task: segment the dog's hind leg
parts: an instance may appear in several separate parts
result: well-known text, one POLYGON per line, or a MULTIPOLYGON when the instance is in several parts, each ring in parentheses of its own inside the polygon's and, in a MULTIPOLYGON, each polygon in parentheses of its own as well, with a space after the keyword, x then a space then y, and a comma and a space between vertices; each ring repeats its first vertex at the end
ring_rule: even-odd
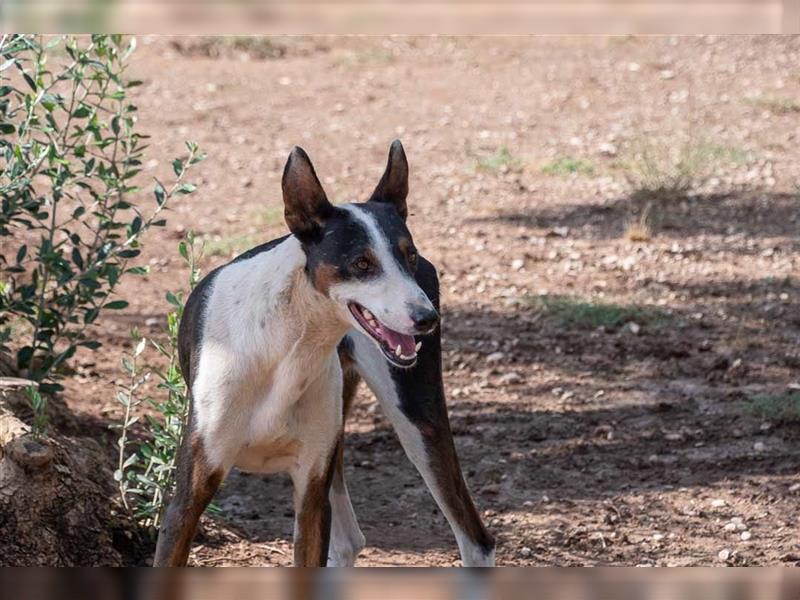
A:
MULTIPOLYGON (((377 397, 386 415, 390 419, 407 454, 420 473, 455 534, 463 564, 467 566, 490 566, 494 564, 494 539, 484 526, 474 505, 463 478, 452 437, 446 408, 441 368, 441 345, 439 328, 434 333, 419 338, 422 343, 416 366, 409 369, 391 368, 374 343, 363 334, 351 332, 348 336, 352 341, 357 369, 377 397)), ((438 280, 434 267, 421 257, 416 279, 438 310, 438 280)))
MULTIPOLYGON (((358 556, 365 544, 365 538, 359 527, 352 505, 344 477, 343 454, 345 445, 341 443, 337 449, 334 467, 333 479, 330 492, 330 499, 332 510, 332 517, 331 538, 328 559, 328 566, 353 566, 358 556)), ((349 413, 360 379, 350 355, 351 349, 343 344, 339 351, 343 372, 343 427, 349 413)))

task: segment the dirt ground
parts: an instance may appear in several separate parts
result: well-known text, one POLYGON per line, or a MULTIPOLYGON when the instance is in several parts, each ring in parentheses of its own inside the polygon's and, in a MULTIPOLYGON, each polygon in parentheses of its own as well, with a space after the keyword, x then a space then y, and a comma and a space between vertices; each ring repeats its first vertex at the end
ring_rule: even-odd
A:
MULTIPOLYGON (((175 246, 191 228, 206 241, 206 272, 239 251, 282 234, 280 173, 292 144, 306 148, 331 197, 337 201, 364 200, 380 177, 390 139, 401 137, 411 164, 410 227, 421 252, 438 266, 442 280, 444 367, 451 419, 467 481, 497 543, 499 565, 713 565, 800 564, 797 504, 800 497, 800 412, 780 411, 780 399, 797 384, 800 364, 800 249, 797 184, 800 178, 800 39, 791 37, 433 38, 300 38, 222 45, 195 39, 140 38, 131 73, 145 82, 136 92, 142 130, 152 135, 147 174, 163 175, 187 138, 195 141, 209 154, 194 176, 200 191, 177 204, 166 229, 147 238, 144 255, 154 269, 147 279, 127 282, 121 292, 131 307, 101 320, 102 352, 78 354, 77 374, 66 381, 65 401, 77 416, 72 432, 108 442, 110 465, 114 458, 115 383, 124 377, 119 361, 133 325, 156 336, 168 307, 163 294, 181 288, 186 275, 175 246), (642 208, 640 150, 700 148, 715 161, 710 176, 695 179, 687 192, 658 202, 657 225, 650 241, 627 240, 625 229, 642 208)), ((373 400, 363 388, 347 431, 347 477, 355 509, 368 542, 359 565, 459 565, 454 537, 373 400)), ((291 563, 291 491, 288 478, 233 473, 216 500, 222 514, 206 518, 190 560, 196 565, 281 565, 291 563)))

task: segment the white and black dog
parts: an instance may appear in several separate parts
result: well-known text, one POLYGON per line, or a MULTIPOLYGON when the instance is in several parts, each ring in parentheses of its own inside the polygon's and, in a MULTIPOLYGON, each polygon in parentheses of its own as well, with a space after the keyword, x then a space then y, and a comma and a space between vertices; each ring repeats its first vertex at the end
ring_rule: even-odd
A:
POLYGON ((185 565, 199 518, 231 467, 259 473, 288 472, 293 480, 295 509, 294 564, 302 566, 353 565, 365 542, 353 511, 343 475, 343 423, 361 377, 376 395, 404 447, 454 531, 464 566, 493 565, 494 541, 481 522, 462 477, 449 426, 442 382, 440 336, 438 325, 438 280, 434 267, 417 253, 405 221, 407 215, 408 165, 402 145, 397 140, 391 146, 387 168, 368 202, 335 206, 329 202, 306 153, 296 146, 290 154, 282 179, 286 222, 292 234, 253 249, 205 277, 187 300, 179 337, 181 369, 191 393, 189 424, 178 456, 177 487, 160 529, 154 566, 185 565))

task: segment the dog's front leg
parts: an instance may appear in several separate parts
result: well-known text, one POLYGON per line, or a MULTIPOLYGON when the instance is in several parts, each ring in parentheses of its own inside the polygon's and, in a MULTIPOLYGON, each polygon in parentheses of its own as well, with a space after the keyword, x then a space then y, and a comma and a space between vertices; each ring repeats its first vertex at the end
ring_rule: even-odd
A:
MULTIPOLYGON (((304 468, 302 458, 298 469, 292 473, 295 492, 294 565, 306 567, 325 567, 327 563, 330 542, 331 522, 331 506, 329 495, 337 451, 335 446, 321 465, 318 461, 309 468, 304 468)), ((337 445, 342 444, 340 435, 337 445)))
POLYGON ((294 487, 295 520, 294 539, 294 566, 326 566, 330 544, 332 513, 329 495, 339 447, 342 442, 342 370, 337 356, 333 354, 320 375, 310 384, 297 404, 292 421, 302 428, 297 432, 301 447, 295 466, 290 472, 294 487))
POLYGON ((221 467, 215 468, 210 465, 200 436, 189 428, 178 453, 176 491, 165 513, 159 533, 153 566, 186 566, 191 545, 199 520, 224 478, 225 472, 221 467))

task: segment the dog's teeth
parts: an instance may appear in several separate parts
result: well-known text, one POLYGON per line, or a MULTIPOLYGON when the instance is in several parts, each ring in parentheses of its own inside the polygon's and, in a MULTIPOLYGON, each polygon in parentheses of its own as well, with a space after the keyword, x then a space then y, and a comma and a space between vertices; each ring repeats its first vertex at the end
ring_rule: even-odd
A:
POLYGON ((397 357, 401 357, 402 356, 401 347, 401 346, 402 345, 398 344, 395 350, 395 353, 397 357))
POLYGON ((365 307, 362 312, 364 317, 369 321, 372 321, 373 317, 373 316, 365 307))
POLYGON ((374 320, 372 319, 368 321, 368 322, 371 326, 375 328, 377 327, 377 322, 374 320))
POLYGON ((418 353, 422 346, 422 342, 417 342, 415 346, 415 351, 418 353))

